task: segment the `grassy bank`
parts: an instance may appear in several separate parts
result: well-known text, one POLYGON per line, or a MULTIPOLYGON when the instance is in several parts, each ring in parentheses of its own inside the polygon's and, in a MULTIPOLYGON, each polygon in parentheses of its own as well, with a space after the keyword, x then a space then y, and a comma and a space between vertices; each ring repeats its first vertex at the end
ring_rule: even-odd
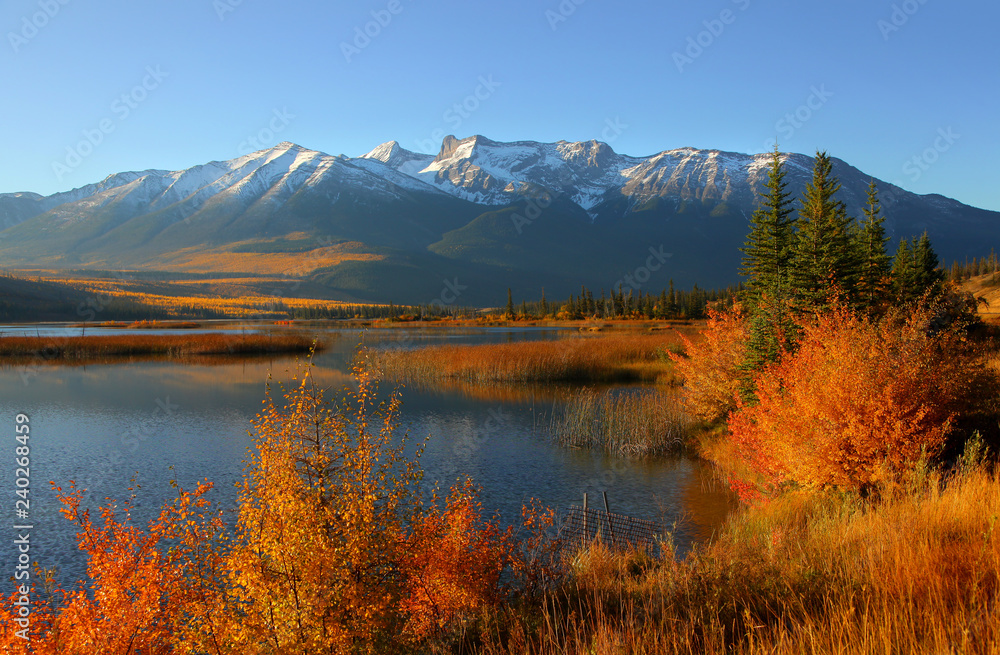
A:
POLYGON ((742 653, 753 654, 848 653, 852 654, 917 653, 1000 653, 1000 621, 996 620, 1000 575, 1000 483, 982 466, 970 466, 947 479, 937 474, 918 475, 907 489, 887 490, 876 500, 835 493, 785 496, 734 515, 715 542, 680 561, 652 559, 640 554, 616 554, 597 544, 571 557, 567 575, 545 601, 514 616, 504 638, 490 638, 479 652, 498 653, 742 653))
POLYGON ((551 428, 555 438, 564 446, 601 449, 619 456, 629 457, 666 454, 683 450, 693 423, 683 411, 675 390, 664 391, 653 389, 606 391, 583 389, 554 411, 551 428))
POLYGON ((679 334, 675 329, 651 333, 604 333, 568 337, 553 341, 538 341, 498 344, 433 346, 414 350, 368 350, 367 355, 370 362, 387 377, 400 380, 426 381, 452 379, 481 384, 542 382, 632 382, 636 381, 674 383, 673 366, 665 352, 681 348, 679 334))
MULTIPOLYGON (((174 357, 246 355, 289 353, 308 353, 313 346, 313 339, 299 335, 227 334, 208 334, 75 336, 69 337, 0 337, 0 359, 14 362, 28 360, 60 362, 65 361, 94 360, 144 356, 174 357)), ((317 350, 323 345, 316 343, 317 350)))

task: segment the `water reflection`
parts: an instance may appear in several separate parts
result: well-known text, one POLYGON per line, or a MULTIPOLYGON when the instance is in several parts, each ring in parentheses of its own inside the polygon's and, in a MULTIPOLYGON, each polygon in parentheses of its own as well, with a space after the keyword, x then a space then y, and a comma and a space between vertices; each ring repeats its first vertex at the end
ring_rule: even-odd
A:
MULTIPOLYGON (((0 373, 0 414, 11 426, 18 411, 31 415, 33 555, 42 566, 57 566, 74 579, 83 574, 81 555, 74 551, 73 526, 57 515, 58 505, 46 482, 53 480, 64 486, 71 480, 87 490, 89 503, 108 497, 122 497, 134 477, 140 485, 136 518, 149 518, 165 498, 172 497, 171 479, 189 488, 205 477, 217 484, 211 498, 229 511, 236 505, 235 484, 242 475, 242 462, 252 441, 247 431, 262 402, 268 378, 289 380, 299 361, 297 357, 273 357, 209 365, 158 361, 38 367, 27 378, 19 366, 6 366, 0 373)), ((421 388, 403 387, 400 426, 416 441, 429 436, 423 458, 428 480, 448 484, 467 474, 483 487, 483 505, 506 521, 518 521, 522 504, 532 497, 558 510, 580 502, 583 493, 608 493, 611 510, 678 526, 676 540, 682 550, 710 537, 732 506, 729 493, 711 484, 710 476, 698 462, 687 460, 628 461, 598 453, 560 448, 547 437, 547 421, 559 391, 523 388, 517 392, 478 394, 454 387, 421 388)), ((480 343, 558 337, 558 330, 368 331, 314 331, 326 335, 331 347, 314 358, 313 376, 335 398, 344 386, 353 384, 349 371, 358 343, 376 347, 411 347, 437 341, 480 343)), ((13 468, 2 467, 0 488, 13 489, 13 468)), ((13 566, 11 549, 1 549, 0 564, 7 571, 13 566)))

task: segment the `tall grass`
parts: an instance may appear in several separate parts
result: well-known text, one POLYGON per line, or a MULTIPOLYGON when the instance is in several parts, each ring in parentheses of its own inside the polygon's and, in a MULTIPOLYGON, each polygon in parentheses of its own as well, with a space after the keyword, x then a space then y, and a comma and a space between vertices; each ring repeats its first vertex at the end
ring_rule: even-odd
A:
POLYGON ((983 654, 1000 652, 1000 528, 1000 482, 981 465, 969 464, 949 478, 929 472, 903 489, 886 490, 878 500, 843 494, 790 494, 735 514, 714 543, 694 551, 681 561, 613 552, 598 544, 575 554, 570 576, 536 611, 539 619, 526 611, 505 634, 488 641, 481 653, 670 653, 821 654, 881 655, 890 653, 983 654))
POLYGON ((665 454, 681 450, 689 433, 692 423, 682 410, 675 390, 665 392, 654 389, 612 390, 600 391, 584 388, 554 411, 552 422, 552 434, 563 446, 602 449, 615 455, 629 457, 665 454))
MULTIPOLYGON (((225 355, 245 355, 279 353, 307 353, 313 348, 313 339, 299 335, 231 334, 208 334, 72 336, 68 337, 0 337, 0 359, 21 360, 28 358, 47 361, 83 360, 139 356, 162 356, 171 357, 225 355)), ((322 344, 316 343, 317 349, 322 349, 322 344)))
POLYGON ((660 355, 668 348, 676 348, 680 338, 676 332, 651 334, 620 333, 569 337, 553 341, 538 341, 499 344, 434 346, 413 350, 368 350, 367 355, 370 362, 387 377, 405 380, 425 380, 456 379, 479 384, 540 382, 572 382, 673 381, 672 362, 660 355))

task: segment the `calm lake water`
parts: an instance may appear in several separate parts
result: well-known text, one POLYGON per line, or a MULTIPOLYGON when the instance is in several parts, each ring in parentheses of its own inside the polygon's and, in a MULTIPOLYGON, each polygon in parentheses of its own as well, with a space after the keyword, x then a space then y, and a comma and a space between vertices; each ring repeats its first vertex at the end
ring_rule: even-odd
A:
MULTIPOLYGON (((269 373, 276 381, 289 380, 296 366, 295 356, 199 364, 153 361, 77 366, 34 363, 0 369, 0 422, 5 421, 7 438, 0 447, 0 489, 8 500, 0 529, 9 534, 14 523, 14 417, 22 411, 31 417, 31 489, 32 559, 43 566, 59 568, 61 578, 79 579, 84 561, 75 548, 74 527, 57 513, 59 505, 48 483, 51 479, 66 488, 71 479, 86 490, 90 507, 107 497, 124 498, 133 477, 139 485, 136 516, 152 516, 164 499, 172 497, 171 479, 189 488, 205 477, 216 483, 210 499, 227 509, 235 507, 235 488, 252 441, 248 431, 263 399, 269 373)), ((533 497, 560 511, 581 501, 585 491, 595 503, 607 492, 611 510, 675 526, 675 539, 682 551, 711 537, 734 505, 731 496, 700 463, 690 459, 634 461, 557 446, 546 431, 557 394, 546 388, 486 392, 459 388, 401 389, 400 429, 408 432, 413 444, 428 436, 423 461, 427 479, 449 484, 467 474, 483 487, 482 505, 505 522, 518 522, 522 503, 533 497)), ((339 390, 352 383, 350 365, 359 342, 375 348, 410 348, 433 343, 475 343, 558 338, 564 332, 548 329, 333 330, 309 329, 328 342, 329 348, 315 357, 314 377, 336 397, 339 390)), ((10 547, 0 549, 4 580, 13 569, 15 552, 10 547)), ((37 329, 44 334, 79 334, 80 329, 46 325, 37 329)), ((0 326, 1 334, 35 333, 35 327, 0 326)), ((88 327, 88 335, 104 332, 88 327)))

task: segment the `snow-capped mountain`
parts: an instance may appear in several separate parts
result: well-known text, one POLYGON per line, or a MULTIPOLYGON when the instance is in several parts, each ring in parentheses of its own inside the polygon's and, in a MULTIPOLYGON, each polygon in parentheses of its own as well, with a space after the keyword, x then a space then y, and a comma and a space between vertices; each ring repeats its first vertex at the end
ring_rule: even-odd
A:
MULTIPOLYGON (((479 135, 460 140, 448 135, 436 156, 410 152, 392 140, 359 157, 332 156, 287 142, 231 160, 211 162, 180 171, 151 170, 114 174, 98 183, 45 197, 31 193, 0 193, 0 267, 141 268, 209 273, 213 271, 308 274, 357 298, 417 301, 460 273, 468 280, 480 280, 480 286, 466 295, 494 302, 498 288, 522 283, 528 295, 545 288, 610 287, 652 246, 670 249, 674 256, 651 283, 718 285, 734 282, 747 222, 766 177, 770 157, 682 147, 642 157, 620 154, 603 142, 495 142, 479 135)), ((940 196, 918 196, 878 181, 889 231, 897 238, 927 231, 943 260, 980 255, 1000 231, 1000 214, 972 208, 940 196)), ((839 197, 859 216, 870 177, 845 162, 834 160, 834 171, 843 186, 839 197)), ((799 196, 812 173, 812 157, 787 153, 784 158, 790 191, 799 196)))

